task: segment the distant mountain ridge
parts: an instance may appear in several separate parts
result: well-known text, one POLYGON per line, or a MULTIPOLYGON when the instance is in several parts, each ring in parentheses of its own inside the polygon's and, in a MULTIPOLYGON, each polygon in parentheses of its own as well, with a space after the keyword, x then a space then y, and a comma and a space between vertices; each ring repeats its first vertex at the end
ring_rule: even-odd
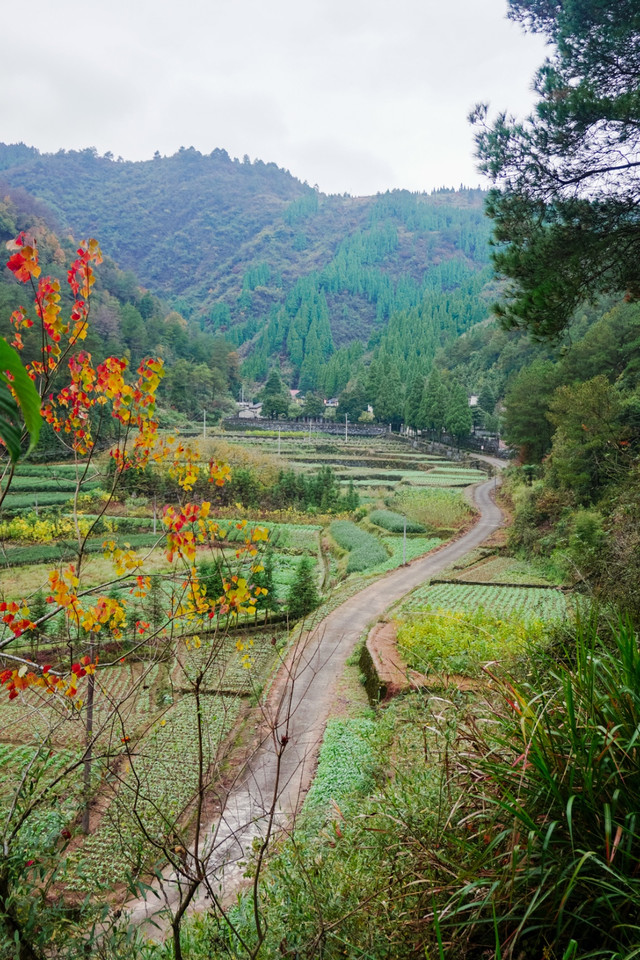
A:
POLYGON ((483 194, 480 190, 440 191, 430 195, 399 191, 365 198, 323 195, 272 163, 233 160, 223 149, 204 156, 193 148, 181 148, 174 156, 138 162, 119 161, 90 149, 43 154, 30 146, 0 144, 0 192, 22 188, 50 207, 60 226, 77 236, 97 236, 105 252, 134 273, 144 285, 170 301, 183 316, 225 336, 244 355, 247 375, 262 379, 277 357, 293 381, 306 389, 322 387, 322 369, 328 360, 357 340, 364 348, 385 351, 385 331, 413 329, 414 321, 399 322, 406 311, 415 311, 416 344, 426 321, 429 330, 420 357, 426 371, 436 349, 488 314, 485 302, 478 303, 478 293, 487 280, 489 224, 483 214, 483 194), (448 311, 443 303, 462 295, 466 302, 448 311))

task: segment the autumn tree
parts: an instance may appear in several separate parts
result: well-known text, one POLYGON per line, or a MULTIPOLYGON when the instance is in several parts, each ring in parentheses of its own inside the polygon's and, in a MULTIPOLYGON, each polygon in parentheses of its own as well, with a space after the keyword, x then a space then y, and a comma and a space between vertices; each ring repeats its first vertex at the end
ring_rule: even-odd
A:
MULTIPOLYGON (((204 463, 196 446, 160 434, 155 416, 156 393, 164 372, 161 360, 146 356, 131 374, 127 359, 111 356, 97 363, 82 345, 88 335, 94 268, 102 258, 95 240, 82 244, 67 274, 73 302, 69 314, 63 313, 61 283, 42 274, 36 239, 20 234, 7 265, 17 281, 31 290, 33 310, 20 307, 13 312, 14 344, 0 341, 0 384, 4 391, 0 408, 0 434, 6 449, 0 480, 0 504, 12 487, 18 462, 36 439, 40 413, 71 458, 77 480, 72 519, 77 540, 75 560, 48 571, 45 611, 39 596, 7 598, 0 603, 0 685, 18 710, 37 717, 28 759, 5 780, 14 797, 2 815, 0 858, 0 941, 23 960, 49 955, 61 936, 90 947, 90 935, 81 923, 90 916, 80 911, 80 925, 70 928, 63 899, 52 909, 50 887, 68 882, 63 851, 78 826, 90 830, 90 804, 96 785, 107 773, 116 786, 116 803, 149 841, 141 809, 155 803, 140 778, 113 777, 122 767, 123 753, 134 767, 125 702, 111 694, 108 679, 131 656, 153 659, 169 646, 184 645, 184 660, 220 624, 237 615, 253 613, 263 590, 252 583, 252 573, 258 568, 256 543, 267 538, 267 531, 256 527, 239 542, 237 571, 226 568, 221 590, 209 594, 197 575, 196 558, 199 547, 214 553, 225 534, 210 516, 210 501, 189 501, 189 494, 201 477, 220 487, 228 481, 229 467, 214 461, 204 463), (182 491, 182 502, 165 505, 157 546, 164 548, 167 569, 161 590, 146 568, 146 558, 114 535, 106 535, 101 548, 112 571, 107 581, 96 582, 89 563, 89 549, 124 477, 146 470, 164 471, 182 491), (106 426, 111 439, 109 488, 96 516, 84 518, 77 497, 90 471, 103 472, 97 453, 106 426), (45 848, 36 838, 44 814, 54 817, 57 827, 45 848), (15 358, 28 342, 40 344, 39 357, 22 366, 15 358), (30 657, 25 654, 24 640, 37 635, 37 646, 30 657), (149 621, 139 614, 147 604, 149 621)), ((207 764, 204 760, 195 787, 202 793, 207 764)), ((165 815, 159 827, 165 833, 176 819, 165 815)), ((139 872, 150 866, 142 856, 136 868, 139 872)), ((216 648, 209 643, 207 656, 214 659, 216 648)), ((135 686, 125 696, 136 698, 135 686)))

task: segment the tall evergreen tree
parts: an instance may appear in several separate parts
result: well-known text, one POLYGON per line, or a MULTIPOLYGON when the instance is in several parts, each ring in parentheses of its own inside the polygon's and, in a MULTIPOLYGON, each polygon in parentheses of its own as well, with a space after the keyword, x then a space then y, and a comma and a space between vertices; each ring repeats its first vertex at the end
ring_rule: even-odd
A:
POLYGON ((290 619, 295 620, 302 618, 311 612, 318 606, 320 601, 311 560, 305 554, 301 559, 297 569, 296 575, 291 585, 287 599, 287 607, 290 619))
POLYGON ((419 429, 420 417, 420 411, 424 392, 425 380, 421 375, 416 375, 413 380, 407 396, 405 407, 405 423, 413 429, 419 429))
POLYGON ((480 104, 471 118, 480 125, 476 138, 480 167, 495 184, 486 209, 494 222, 495 251, 493 257, 498 273, 512 280, 497 311, 506 327, 525 327, 540 337, 554 337, 566 327, 579 304, 607 291, 640 298, 638 264, 640 249, 640 195, 638 174, 640 150, 640 99, 637 92, 640 73, 640 8, 636 0, 509 0, 509 15, 529 29, 545 35, 552 51, 535 75, 534 86, 537 96, 534 112, 522 122, 501 113, 492 125, 487 123, 487 108, 480 104))
POLYGON ((437 367, 433 366, 425 388, 419 413, 419 421, 420 429, 427 430, 439 435, 445 427, 447 402, 447 392, 437 367))
POLYGON ((471 431, 473 422, 467 394, 463 387, 459 383, 454 383, 449 393, 449 398, 446 411, 446 422, 445 424, 447 431, 459 441, 468 435, 471 431))
POLYGON ((381 372, 381 379, 374 403, 374 415, 379 422, 391 425, 393 429, 398 429, 402 422, 404 407, 404 392, 397 366, 393 362, 382 365, 381 372))
POLYGON ((254 585, 267 591, 266 595, 262 594, 255 603, 256 609, 270 611, 278 610, 278 601, 275 582, 274 571, 274 566, 273 547, 269 544, 265 552, 263 566, 263 570, 256 573, 253 579, 254 585))

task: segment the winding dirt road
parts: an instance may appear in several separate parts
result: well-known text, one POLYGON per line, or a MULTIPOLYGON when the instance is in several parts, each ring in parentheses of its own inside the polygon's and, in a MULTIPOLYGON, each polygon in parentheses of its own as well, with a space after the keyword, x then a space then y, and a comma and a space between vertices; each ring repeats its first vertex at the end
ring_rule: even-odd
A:
MULTIPOLYGON (((308 636, 289 661, 286 677, 280 682, 281 696, 269 719, 271 728, 229 794, 222 817, 211 829, 207 841, 207 877, 212 888, 220 895, 234 887, 243 875, 242 863, 255 837, 263 836, 272 815, 274 829, 291 823, 312 780, 323 734, 335 695, 336 686, 350 654, 369 626, 379 618, 390 605, 488 539, 503 524, 502 513, 491 498, 499 479, 494 478, 474 488, 473 499, 480 512, 478 520, 466 534, 425 556, 380 578, 346 601, 322 621, 308 636)), ((132 924, 143 924, 151 937, 165 926, 157 914, 178 903, 180 878, 167 870, 160 890, 153 892, 147 899, 130 902, 125 909, 132 924)), ((487 462, 500 467, 505 465, 488 457, 487 462)))

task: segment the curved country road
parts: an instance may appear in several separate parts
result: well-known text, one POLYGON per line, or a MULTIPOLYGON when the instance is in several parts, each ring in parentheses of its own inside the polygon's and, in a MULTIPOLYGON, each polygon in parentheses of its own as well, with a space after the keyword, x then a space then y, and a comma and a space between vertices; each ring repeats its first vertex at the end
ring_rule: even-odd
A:
MULTIPOLYGON (((271 728, 229 793, 223 815, 207 838, 207 877, 212 888, 222 895, 241 878, 245 869, 239 865, 250 851, 253 838, 264 835, 271 812, 274 828, 289 823, 299 808, 313 777, 319 748, 335 694, 336 685, 343 672, 346 660, 365 631, 394 602, 488 539, 502 524, 502 515, 491 496, 500 478, 493 478, 474 488, 474 502, 480 512, 479 519, 466 534, 405 567, 391 571, 347 600, 323 620, 309 635, 288 666, 280 709, 271 718, 271 728), (287 739, 285 749, 280 749, 283 736, 287 739), (281 754, 278 770, 277 753, 281 754)), ((124 908, 131 923, 145 925, 150 937, 156 935, 166 925, 157 915, 177 903, 179 879, 168 870, 163 879, 162 890, 154 890, 148 898, 129 902, 124 908)), ((488 457, 484 458, 495 467, 505 465, 488 457)))

